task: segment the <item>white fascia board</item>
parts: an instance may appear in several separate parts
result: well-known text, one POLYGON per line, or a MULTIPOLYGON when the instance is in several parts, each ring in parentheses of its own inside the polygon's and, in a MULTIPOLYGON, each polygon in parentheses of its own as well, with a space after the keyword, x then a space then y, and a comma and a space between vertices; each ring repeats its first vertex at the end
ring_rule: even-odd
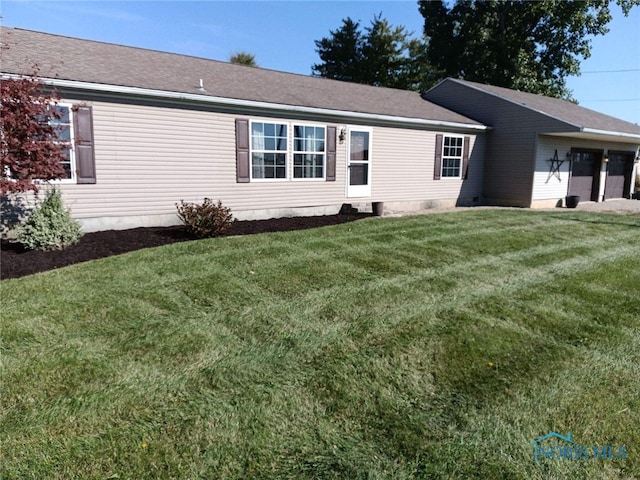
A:
POLYGON ((559 137, 573 139, 582 139, 603 142, 616 142, 634 145, 640 145, 640 136, 629 134, 623 134, 616 132, 604 132, 600 130, 588 130, 584 129, 573 132, 540 132, 541 135, 545 135, 553 137, 559 137))
POLYGON ((623 132, 609 131, 589 128, 583 127, 581 131, 588 134, 616 137, 622 137, 636 140, 640 141, 640 134, 625 133, 623 132))
MULTIPOLYGON (((237 107, 244 107, 275 110, 311 114, 337 116, 341 117, 392 123, 401 123, 420 126, 440 127, 450 129, 460 129, 483 132, 491 128, 484 125, 476 125, 453 122, 394 116, 327 109, 315 107, 308 107, 222 97, 166 91, 136 87, 132 87, 47 78, 42 78, 41 81, 46 85, 63 88, 78 89, 126 95, 132 95, 174 100, 180 100, 237 107)), ((7 74, 7 78, 19 78, 19 75, 7 74)))

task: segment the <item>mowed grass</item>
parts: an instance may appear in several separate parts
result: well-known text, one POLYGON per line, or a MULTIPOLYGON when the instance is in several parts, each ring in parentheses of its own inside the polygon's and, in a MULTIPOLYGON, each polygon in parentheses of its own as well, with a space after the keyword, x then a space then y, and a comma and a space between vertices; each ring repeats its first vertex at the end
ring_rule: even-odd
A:
POLYGON ((182 243, 82 264, 29 277, 2 282, 2 393, 0 429, 2 479, 270 479, 280 478, 347 479, 476 478, 481 479, 640 478, 640 217, 563 211, 479 210, 400 218, 374 218, 322 229, 182 243), (533 459, 533 440, 552 431, 571 436, 578 446, 624 446, 627 458, 533 459))

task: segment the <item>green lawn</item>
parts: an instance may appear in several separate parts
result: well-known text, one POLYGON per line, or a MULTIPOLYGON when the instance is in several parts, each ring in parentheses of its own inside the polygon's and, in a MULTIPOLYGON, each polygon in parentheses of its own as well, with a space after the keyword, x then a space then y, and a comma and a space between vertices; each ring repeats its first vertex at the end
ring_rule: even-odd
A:
MULTIPOLYGON (((479 210, 401 218, 374 218, 322 229, 180 243, 83 264, 2 283, 2 392, 0 428, 2 479, 263 479, 278 478, 345 479, 472 478, 484 479, 640 478, 640 217, 568 211, 479 210), (577 447, 623 447, 625 458, 540 459, 535 463, 533 440, 553 431, 571 435, 577 447)), ((565 444, 551 438, 544 447, 565 444)))

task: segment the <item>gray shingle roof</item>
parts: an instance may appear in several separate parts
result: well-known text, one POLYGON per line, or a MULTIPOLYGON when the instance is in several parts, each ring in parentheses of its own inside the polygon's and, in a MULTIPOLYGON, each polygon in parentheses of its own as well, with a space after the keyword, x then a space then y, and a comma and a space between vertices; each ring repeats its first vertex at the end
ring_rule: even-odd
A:
POLYGON ((578 105, 564 100, 510 89, 455 79, 448 79, 444 81, 451 81, 486 92, 527 108, 540 112, 559 120, 581 128, 640 135, 640 126, 578 105))
POLYGON ((9 48, 2 50, 1 72, 27 75, 33 72, 33 64, 39 64, 41 77, 192 94, 306 107, 444 122, 451 122, 480 127, 478 122, 422 99, 418 93, 414 92, 356 84, 233 64, 189 56, 73 38, 14 28, 2 27, 0 34, 0 41, 9 48), (197 91, 202 78, 206 92, 197 91))

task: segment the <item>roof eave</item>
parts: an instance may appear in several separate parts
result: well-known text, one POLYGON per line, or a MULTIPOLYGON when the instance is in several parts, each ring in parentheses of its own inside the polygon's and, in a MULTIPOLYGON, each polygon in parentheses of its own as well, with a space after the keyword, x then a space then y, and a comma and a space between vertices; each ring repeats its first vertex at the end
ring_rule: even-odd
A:
POLYGON ((640 145, 640 134, 636 134, 623 132, 609 131, 584 127, 577 131, 559 132, 545 132, 544 135, 554 136, 576 138, 580 138, 588 140, 607 141, 611 142, 614 141, 622 143, 627 143, 636 145, 640 145))
MULTIPOLYGON (((380 124, 399 125, 438 128, 449 130, 462 130, 476 132, 485 132, 491 128, 481 124, 469 124, 458 122, 445 121, 348 111, 274 103, 197 94, 143 88, 50 78, 40 78, 43 84, 53 87, 94 92, 100 92, 128 96, 134 96, 167 100, 219 105, 227 107, 246 108, 258 110, 267 110, 293 113, 298 114, 312 114, 330 117, 373 121, 380 124)), ((20 75, 12 74, 2 74, 6 78, 20 78, 20 75)))
POLYGON ((605 130, 589 128, 584 126, 581 131, 587 134, 609 137, 623 138, 640 142, 640 133, 636 134, 624 132, 609 131, 605 130))

